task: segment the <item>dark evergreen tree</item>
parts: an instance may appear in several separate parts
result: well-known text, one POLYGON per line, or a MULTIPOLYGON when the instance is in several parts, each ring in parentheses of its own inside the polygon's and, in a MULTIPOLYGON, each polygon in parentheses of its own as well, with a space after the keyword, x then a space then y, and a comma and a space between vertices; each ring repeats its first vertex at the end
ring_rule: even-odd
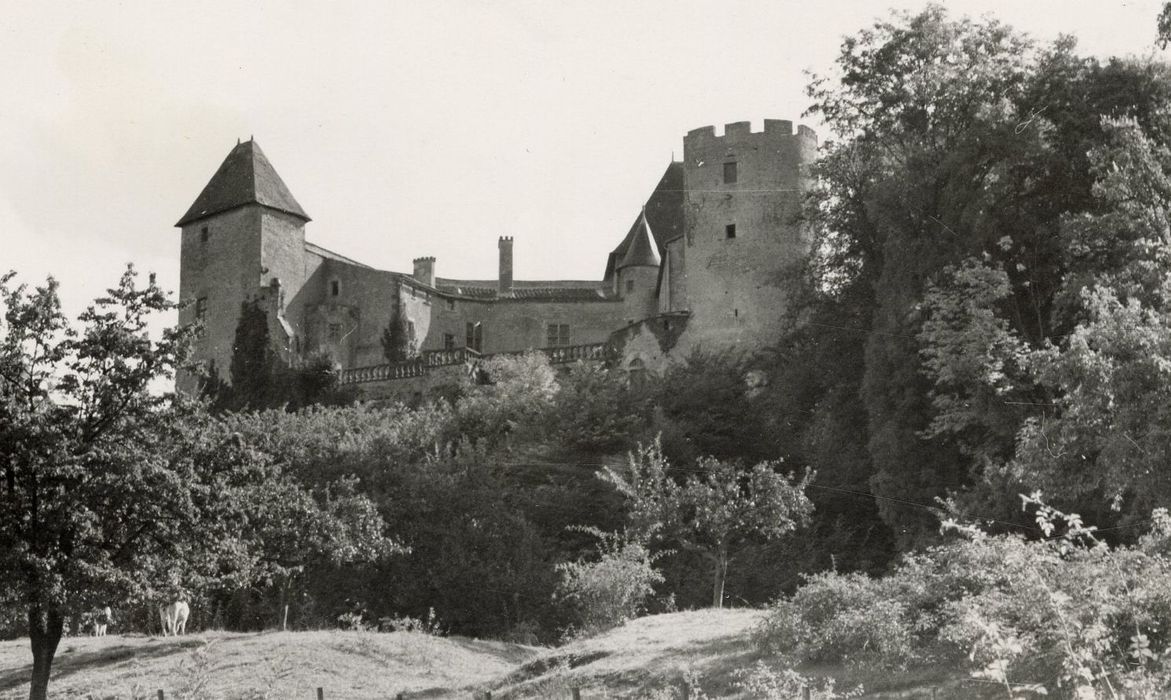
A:
POLYGON ((411 340, 407 323, 401 302, 397 301, 397 293, 396 299, 388 325, 384 330, 381 339, 384 357, 390 363, 402 362, 411 358, 411 340))

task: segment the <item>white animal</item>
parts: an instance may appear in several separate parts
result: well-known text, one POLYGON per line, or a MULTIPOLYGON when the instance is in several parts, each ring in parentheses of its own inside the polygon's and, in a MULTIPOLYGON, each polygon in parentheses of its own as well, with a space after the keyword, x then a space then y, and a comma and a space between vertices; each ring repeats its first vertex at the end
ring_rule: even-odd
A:
POLYGON ((99 637, 106 636, 107 630, 107 626, 113 622, 111 607, 107 606, 98 610, 94 613, 93 622, 94 630, 93 635, 99 637))
POLYGON ((190 613, 189 607, 187 603, 180 600, 164 606, 160 606, 159 610, 160 618, 165 636, 185 634, 185 625, 190 613))

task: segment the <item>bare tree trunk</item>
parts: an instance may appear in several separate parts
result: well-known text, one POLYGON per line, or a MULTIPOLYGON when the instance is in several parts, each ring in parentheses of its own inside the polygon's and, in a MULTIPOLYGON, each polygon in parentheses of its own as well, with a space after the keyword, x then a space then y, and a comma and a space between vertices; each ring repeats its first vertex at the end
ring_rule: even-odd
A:
POLYGON ((727 567, 728 567, 728 560, 727 551, 722 548, 717 550, 714 563, 715 567, 713 591, 713 607, 718 609, 722 607, 727 567))
POLYGON ((52 663, 63 632, 64 618, 60 610, 52 608, 46 610, 39 604, 33 604, 29 606, 28 616, 30 643, 34 659, 32 675, 30 682, 30 700, 46 700, 52 663))

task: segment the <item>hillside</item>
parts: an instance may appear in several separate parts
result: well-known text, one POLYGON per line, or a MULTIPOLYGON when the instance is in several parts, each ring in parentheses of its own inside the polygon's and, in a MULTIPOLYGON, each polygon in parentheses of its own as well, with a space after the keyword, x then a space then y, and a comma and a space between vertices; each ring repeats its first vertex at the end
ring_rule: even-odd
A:
MULTIPOLYGON (((494 698, 569 698, 572 687, 581 688, 583 698, 677 698, 686 679, 710 698, 746 698, 735 686, 739 670, 751 667, 759 658, 750 633, 764 612, 748 609, 690 611, 644 617, 601 635, 545 650, 520 645, 421 634, 324 631, 255 634, 211 632, 167 639, 142 636, 64 639, 53 671, 52 697, 153 698, 163 688, 168 699, 313 698, 316 687, 323 687, 326 698, 392 698, 400 691, 413 698, 472 698, 473 692, 491 688, 494 698)), ((938 670, 863 674, 836 667, 801 669, 807 676, 833 676, 840 691, 862 684, 866 699, 977 698, 1004 691, 938 670)), ((26 639, 0 642, 0 700, 26 698, 30 657, 26 639)))
MULTIPOLYGON (((492 685, 493 698, 568 698, 573 687, 581 688, 582 698, 651 698, 665 700, 684 697, 681 686, 691 684, 691 697, 728 698, 751 698, 735 686, 742 670, 752 667, 761 657, 751 639, 752 630, 765 611, 749 609, 728 609, 692 611, 643 617, 601 635, 542 652, 492 685)), ((943 669, 915 669, 902 672, 860 672, 836 666, 798 669, 807 677, 835 679, 838 694, 861 685, 865 693, 859 697, 875 700, 956 698, 971 699, 1003 696, 1003 689, 994 684, 980 683, 943 669)))
MULTIPOLYGON (((419 633, 375 633, 330 631, 255 634, 211 632, 166 639, 142 636, 77 637, 62 639, 50 687, 51 697, 155 698, 158 689, 164 689, 167 698, 313 698, 316 687, 323 687, 326 698, 369 699, 394 697, 396 692, 411 692, 413 697, 471 697, 470 688, 508 672, 535 654, 535 650, 517 645, 452 637, 432 637, 419 633)), ((31 658, 27 639, 0 642, 0 700, 27 698, 31 658)))

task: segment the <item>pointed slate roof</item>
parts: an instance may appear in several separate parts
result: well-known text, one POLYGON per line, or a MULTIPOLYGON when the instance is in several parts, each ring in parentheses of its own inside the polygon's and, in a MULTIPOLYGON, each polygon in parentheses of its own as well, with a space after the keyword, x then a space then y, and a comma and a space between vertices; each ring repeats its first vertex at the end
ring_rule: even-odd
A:
POLYGON ((259 204, 300 218, 307 222, 310 218, 295 199, 260 148, 252 139, 236 145, 229 154, 184 216, 175 225, 180 227, 197 220, 248 204, 259 204))
MULTIPOLYGON (((668 166, 655 189, 645 204, 644 214, 648 223, 653 228, 652 240, 657 246, 657 252, 660 257, 665 253, 665 247, 668 242, 683 235, 683 215, 684 171, 681 162, 672 162, 668 166)), ((640 222, 639 216, 620 244, 609 254, 603 280, 610 280, 624 260, 640 222)))
POLYGON ((660 266, 660 260, 653 234, 650 228, 644 208, 630 233, 633 237, 629 239, 623 259, 617 266, 617 269, 633 266, 660 266))

